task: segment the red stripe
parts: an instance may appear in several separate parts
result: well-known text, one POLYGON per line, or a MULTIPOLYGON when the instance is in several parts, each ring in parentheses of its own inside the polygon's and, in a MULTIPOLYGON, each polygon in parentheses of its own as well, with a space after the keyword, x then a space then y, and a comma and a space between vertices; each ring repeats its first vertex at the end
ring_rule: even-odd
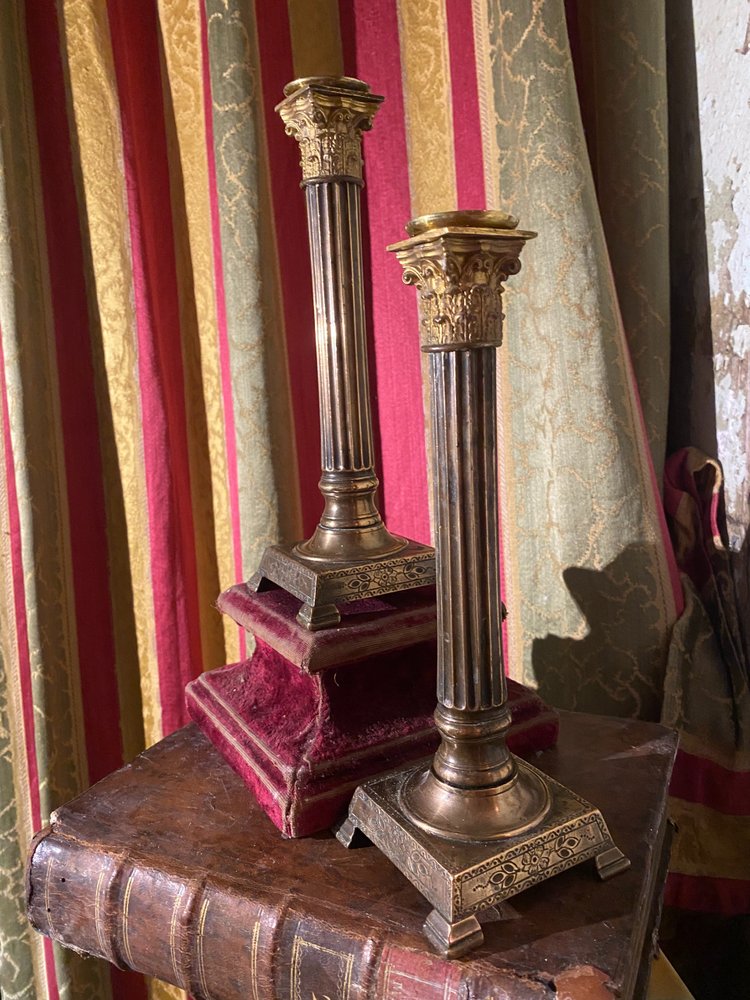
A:
MULTIPOLYGON (((237 581, 245 578, 242 556, 242 548, 235 420, 227 323, 220 220, 218 204, 213 122, 213 107, 207 25, 205 7, 200 5, 204 112, 213 248, 214 276, 225 432, 226 455, 235 571, 237 581)), ((240 655, 243 660, 246 656, 246 634, 244 629, 238 627, 240 655)))
POLYGON ((709 760, 678 750, 670 786, 670 795, 688 802, 704 805, 727 815, 750 817, 750 771, 733 771, 709 760))
POLYGON ((746 880, 696 876, 674 873, 670 873, 667 880, 664 899, 665 905, 687 910, 722 914, 726 916, 743 915, 750 913, 750 881, 746 880))
POLYGON ((145 981, 141 974, 111 966, 110 973, 113 1000, 146 1000, 148 993, 145 981))
POLYGON ((467 0, 446 0, 446 14, 451 80, 457 198, 457 205, 463 209, 482 209, 486 207, 481 121, 474 42, 474 32, 472 6, 467 0))
POLYGON ((57 352, 57 368, 67 488, 70 541, 85 738, 90 779, 96 781, 122 764, 118 693, 107 550, 107 530, 97 407, 94 383, 84 259, 72 162, 64 80, 55 0, 26 4, 27 40, 34 96, 51 296, 57 352))
POLYGON ((402 285, 400 265, 385 250, 386 245, 405 237, 404 226, 411 216, 411 209, 397 10, 392 0, 358 0, 339 4, 346 73, 364 79, 374 91, 387 97, 364 141, 368 232, 371 266, 365 281, 371 281, 377 414, 381 441, 381 474, 385 510, 389 529, 423 542, 430 542, 425 439, 417 308, 415 291, 402 285))
POLYGON ((163 731, 167 733, 186 723, 183 692, 185 683, 201 671, 197 578, 189 466, 177 282, 161 77, 157 7, 149 0, 108 0, 108 10, 122 121, 125 175, 128 203, 138 346, 138 367, 150 536, 151 569, 163 731))
POLYGON ((287 349, 295 427, 304 537, 311 534, 320 517, 323 504, 317 485, 320 475, 320 445, 313 304, 306 214, 303 194, 299 189, 301 176, 298 142, 285 134, 283 123, 273 108, 283 97, 283 87, 294 78, 294 73, 287 3, 256 3, 256 19, 260 54, 263 100, 270 168, 271 190, 282 286, 287 349))
POLYGON ((45 976, 47 984, 48 994, 49 1000, 59 1000, 59 993, 57 981, 53 941, 45 937, 43 944, 45 965, 45 976))

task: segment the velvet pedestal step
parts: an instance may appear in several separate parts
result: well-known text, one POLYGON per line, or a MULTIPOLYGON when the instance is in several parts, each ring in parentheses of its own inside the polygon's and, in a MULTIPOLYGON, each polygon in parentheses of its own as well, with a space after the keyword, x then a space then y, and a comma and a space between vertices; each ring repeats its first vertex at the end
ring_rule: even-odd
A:
MULTIPOLYGON (((255 636, 257 649, 249 660, 205 673, 186 687, 188 713, 252 791, 267 815, 286 837, 304 836, 330 827, 344 812, 355 787, 366 778, 432 754, 439 741, 432 718, 436 700, 436 641, 434 588, 423 588, 382 599, 369 599, 343 606, 340 626, 312 634, 297 623, 298 601, 281 590, 255 594, 242 584, 222 594, 217 606, 255 636)), ((558 731, 558 716, 534 692, 509 680, 509 697, 513 722, 509 737, 510 748, 523 757, 554 745, 558 731)))

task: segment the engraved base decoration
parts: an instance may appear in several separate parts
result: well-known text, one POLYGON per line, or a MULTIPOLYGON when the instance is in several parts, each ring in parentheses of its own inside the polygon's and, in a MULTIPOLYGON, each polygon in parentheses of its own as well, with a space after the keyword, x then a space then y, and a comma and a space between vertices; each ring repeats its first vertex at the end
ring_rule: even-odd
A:
POLYGON ((606 879, 628 868, 630 862, 615 845, 600 811, 571 791, 527 764, 544 782, 550 793, 551 806, 543 822, 530 830, 500 841, 459 843, 428 833, 406 818, 401 803, 403 788, 420 768, 413 767, 365 782, 357 790, 350 805, 348 817, 336 835, 345 846, 351 846, 355 831, 360 831, 401 870, 434 907, 423 928, 433 947, 448 958, 456 958, 482 943, 483 937, 476 913, 594 857, 599 878, 606 879))
POLYGON ((303 602, 297 618, 298 622, 312 631, 336 625, 341 621, 337 604, 435 584, 435 559, 432 547, 409 540, 398 554, 390 558, 347 564, 316 563, 301 556, 294 546, 275 545, 266 549, 257 572, 247 584, 256 593, 277 585, 303 602))

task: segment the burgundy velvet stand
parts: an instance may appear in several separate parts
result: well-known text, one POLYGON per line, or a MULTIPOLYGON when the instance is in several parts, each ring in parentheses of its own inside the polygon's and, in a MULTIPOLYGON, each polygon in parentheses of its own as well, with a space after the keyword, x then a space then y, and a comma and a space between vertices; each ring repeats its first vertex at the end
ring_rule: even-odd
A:
MULTIPOLYGON (((221 594, 217 606, 256 638, 256 651, 248 660, 205 673, 186 687, 188 714, 255 794, 258 802, 285 837, 301 837, 330 827, 343 813, 356 785, 367 777, 432 754, 439 741, 432 718, 436 702, 436 627, 434 586, 341 605, 341 625, 311 633, 295 621, 300 602, 281 589, 255 594, 242 583, 221 594)), ((523 756, 546 749, 556 743, 559 717, 532 691, 509 680, 509 698, 513 721, 509 737, 511 749, 523 756)))

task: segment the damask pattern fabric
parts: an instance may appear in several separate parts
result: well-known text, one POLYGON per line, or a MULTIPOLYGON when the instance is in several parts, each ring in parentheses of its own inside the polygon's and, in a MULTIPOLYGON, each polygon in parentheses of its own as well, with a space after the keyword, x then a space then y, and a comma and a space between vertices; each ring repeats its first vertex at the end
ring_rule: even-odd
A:
MULTIPOLYGON (((658 495, 666 429, 668 328, 666 299, 663 5, 577 0, 287 0, 24 0, 0 6, 0 238, 2 669, 0 680, 0 890, 0 991, 10 999, 178 997, 179 990, 86 960, 33 934, 23 918, 23 862, 28 843, 56 806, 185 722, 183 686, 200 672, 244 656, 244 636, 213 607, 218 592, 252 573, 267 543, 307 536, 320 515, 318 426, 311 282, 298 150, 273 110, 287 82, 302 75, 348 73, 387 98, 364 142, 366 180, 364 218, 373 392, 383 511, 391 530, 429 542, 428 445, 415 297, 385 250, 412 216, 460 207, 507 209, 540 235, 525 249, 523 271, 508 284, 505 343, 500 353, 503 595, 510 612, 503 630, 508 671, 563 707, 659 718, 665 681, 683 669, 680 648, 671 639, 683 600, 658 495), (616 155, 616 141, 638 147, 632 159, 616 155)), ((691 596, 681 635, 705 613, 691 596)))
POLYGON ((519 680, 535 683, 552 702, 574 709, 658 718, 670 631, 680 608, 681 597, 669 546, 585 145, 562 1, 512 7, 490 4, 482 11, 486 41, 485 91, 492 102, 486 160, 488 194, 494 205, 502 200, 540 237, 527 249, 521 279, 508 291, 506 347, 500 353, 505 496, 502 514, 510 666, 519 680))

